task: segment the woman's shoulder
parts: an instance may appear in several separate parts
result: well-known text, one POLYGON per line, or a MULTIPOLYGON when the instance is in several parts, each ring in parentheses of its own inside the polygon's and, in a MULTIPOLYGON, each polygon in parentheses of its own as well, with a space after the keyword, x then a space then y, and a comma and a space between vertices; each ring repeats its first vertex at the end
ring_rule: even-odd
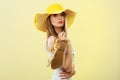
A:
POLYGON ((54 36, 50 36, 47 40, 47 46, 48 50, 51 50, 55 41, 56 37, 54 36))
POLYGON ((51 36, 47 38, 49 39, 47 41, 51 43, 53 43, 55 41, 56 37, 55 36, 51 36))

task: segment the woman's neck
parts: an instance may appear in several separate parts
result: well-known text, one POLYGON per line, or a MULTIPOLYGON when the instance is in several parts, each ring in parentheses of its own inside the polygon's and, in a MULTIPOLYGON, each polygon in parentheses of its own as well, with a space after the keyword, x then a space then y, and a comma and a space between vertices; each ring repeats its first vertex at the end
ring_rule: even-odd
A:
POLYGON ((61 31, 62 33, 62 27, 54 27, 55 30, 58 35, 61 31))

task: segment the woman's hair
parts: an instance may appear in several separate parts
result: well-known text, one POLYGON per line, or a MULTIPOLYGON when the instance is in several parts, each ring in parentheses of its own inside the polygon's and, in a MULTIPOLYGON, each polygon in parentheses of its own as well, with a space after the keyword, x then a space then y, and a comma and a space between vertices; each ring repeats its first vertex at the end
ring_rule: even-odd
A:
MULTIPOLYGON (((51 22, 50 19, 51 14, 47 19, 47 38, 51 37, 49 36, 53 36, 57 37, 58 35, 54 28, 54 27, 51 22)), ((62 28, 63 31, 67 31, 65 29, 65 21, 64 24, 62 28)), ((64 12, 64 14, 65 14, 65 13, 64 12)))

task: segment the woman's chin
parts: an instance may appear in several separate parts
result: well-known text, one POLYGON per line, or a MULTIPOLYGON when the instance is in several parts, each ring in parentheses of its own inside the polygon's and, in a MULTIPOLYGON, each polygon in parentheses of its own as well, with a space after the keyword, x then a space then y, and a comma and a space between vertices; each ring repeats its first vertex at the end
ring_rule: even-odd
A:
POLYGON ((57 25, 57 27, 63 27, 63 25, 59 24, 61 25, 57 25))

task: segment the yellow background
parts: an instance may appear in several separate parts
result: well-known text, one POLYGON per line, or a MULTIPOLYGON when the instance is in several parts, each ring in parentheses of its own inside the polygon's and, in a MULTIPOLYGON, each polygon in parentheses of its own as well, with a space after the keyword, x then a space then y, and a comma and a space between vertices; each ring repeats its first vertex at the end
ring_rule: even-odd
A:
POLYGON ((75 50, 75 61, 74 59, 76 66, 76 75, 72 78, 75 80, 120 80, 120 0, 1 0, 0 3, 0 80, 50 80, 53 70, 50 70, 52 69, 46 67, 47 63, 48 55, 45 48, 46 36, 46 34, 37 30, 35 27, 34 22, 34 17, 35 13, 40 12, 44 12, 47 6, 52 3, 61 3, 64 7, 73 9, 77 14, 74 24, 70 27, 69 31, 69 35, 72 42, 73 47, 75 50))

